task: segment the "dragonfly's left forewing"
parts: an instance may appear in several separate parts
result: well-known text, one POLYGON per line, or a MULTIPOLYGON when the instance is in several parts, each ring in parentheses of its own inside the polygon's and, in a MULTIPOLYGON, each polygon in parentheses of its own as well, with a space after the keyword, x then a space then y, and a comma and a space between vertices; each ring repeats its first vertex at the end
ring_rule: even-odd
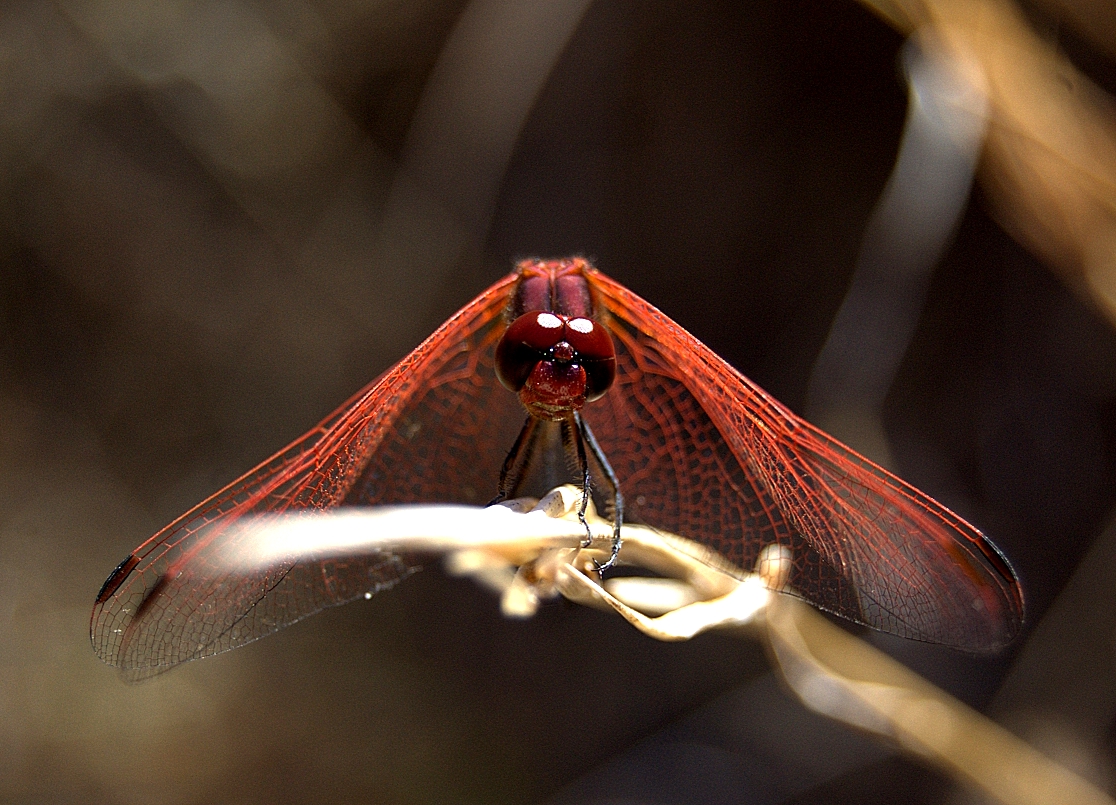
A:
POLYGON ((415 570, 409 558, 381 552, 338 559, 296 555, 248 570, 243 555, 248 532, 234 527, 250 516, 366 504, 426 501, 487 502, 495 490, 495 478, 507 447, 500 441, 521 424, 521 414, 509 424, 482 423, 485 411, 505 414, 519 404, 508 392, 482 405, 499 388, 492 372, 477 372, 478 365, 490 364, 513 276, 494 285, 450 319, 414 351, 299 440, 177 519, 134 551, 104 582, 91 616, 91 638, 96 654, 134 680, 157 674, 177 664, 243 645, 326 608, 381 590, 415 570))

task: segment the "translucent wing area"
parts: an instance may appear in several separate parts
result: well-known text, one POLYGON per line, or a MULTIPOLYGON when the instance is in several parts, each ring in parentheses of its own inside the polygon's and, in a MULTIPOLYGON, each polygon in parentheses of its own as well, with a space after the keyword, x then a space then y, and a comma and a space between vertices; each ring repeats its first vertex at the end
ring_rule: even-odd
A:
POLYGON ((979 531, 935 501, 794 415, 650 304, 603 275, 594 272, 590 281, 601 297, 618 350, 618 386, 583 412, 620 479, 631 518, 703 543, 748 571, 765 545, 777 543, 791 549, 794 563, 787 589, 840 616, 895 634, 972 651, 988 651, 1007 644, 1020 632, 1023 618, 1023 594, 1008 562, 979 531))
POLYGON ((456 314, 410 354, 301 439, 170 524, 138 548, 110 576, 97 597, 91 620, 91 638, 96 654, 134 680, 159 673, 178 663, 218 653, 248 643, 316 612, 386 588, 413 571, 409 558, 383 553, 330 560, 296 557, 256 572, 230 572, 228 560, 240 548, 230 526, 244 516, 356 504, 420 502, 486 503, 495 495, 500 466, 525 417, 517 398, 499 386, 492 367, 495 344, 501 333, 512 275, 497 283, 456 314))
MULTIPOLYGON (((748 571, 765 545, 776 543, 790 548, 795 561, 787 589, 838 615, 896 634, 971 650, 989 650, 1008 643, 1022 627, 1022 594, 1009 564, 982 534, 947 509, 793 415, 652 306, 602 274, 588 273, 617 344, 617 387, 583 412, 622 483, 629 518, 696 539, 748 571)), ((499 282, 455 315, 418 348, 310 433, 160 531, 120 564, 98 594, 90 632, 97 654, 135 680, 249 642, 307 616, 387 587, 414 570, 409 558, 382 553, 327 560, 298 555, 258 571, 228 571, 240 548, 233 524, 248 515, 361 504, 416 502, 486 503, 495 493, 501 465, 523 422, 523 407, 496 380, 492 359, 515 274, 499 282)))

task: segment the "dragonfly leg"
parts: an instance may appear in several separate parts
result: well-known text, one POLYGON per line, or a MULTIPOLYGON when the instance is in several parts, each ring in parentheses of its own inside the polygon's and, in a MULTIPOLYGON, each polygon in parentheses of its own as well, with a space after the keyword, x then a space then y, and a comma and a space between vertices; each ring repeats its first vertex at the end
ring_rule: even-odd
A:
POLYGON ((561 423, 567 443, 572 442, 576 448, 577 466, 582 482, 582 496, 578 511, 579 520, 585 530, 586 535, 581 544, 582 549, 590 546, 592 542, 592 535, 586 517, 587 506, 591 497, 591 477, 580 418, 575 412, 571 418, 573 422, 567 421, 561 423))
MULTIPOLYGON (((605 475, 605 479, 612 488, 613 496, 613 532, 611 554, 608 560, 602 564, 597 565, 598 572, 603 572, 614 565, 621 547, 621 528, 623 520, 624 503, 618 479, 608 460, 588 425, 581 416, 579 412, 575 412, 574 419, 577 425, 580 438, 578 439, 580 450, 584 453, 584 445, 588 445, 589 450, 605 475)), ((586 468, 586 484, 588 484, 588 472, 586 468)))
POLYGON ((508 454, 500 471, 497 496, 487 505, 493 505, 513 497, 515 492, 530 461, 533 453, 534 444, 537 439, 539 419, 528 416, 516 440, 508 454))

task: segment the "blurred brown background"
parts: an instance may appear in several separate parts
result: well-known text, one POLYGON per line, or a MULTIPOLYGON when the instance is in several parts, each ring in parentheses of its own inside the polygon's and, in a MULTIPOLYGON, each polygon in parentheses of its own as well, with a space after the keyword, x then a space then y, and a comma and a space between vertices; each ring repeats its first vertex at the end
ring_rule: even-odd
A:
MULTIPOLYGON (((779 693, 759 644, 720 635, 660 646, 604 614, 553 604, 528 623, 502 620, 490 595, 431 567, 386 594, 311 619, 254 645, 129 688, 92 655, 86 631, 97 588, 120 559, 160 526, 296 437, 403 354, 522 256, 581 254, 658 306, 778 398, 802 412, 812 367, 850 281, 867 223, 895 161, 907 105, 897 29, 854 2, 359 2, 355 0, 43 3, 14 1, 0 10, 0 802, 122 803, 511 802, 956 802, 961 795, 934 773, 810 715, 779 693)), ((934 274, 882 416, 897 471, 982 527, 1014 562, 1027 594, 1029 624, 1038 624, 1105 527, 1116 500, 1116 339, 1103 302, 1060 243, 1027 232, 1004 199, 1015 198, 1000 140, 934 274)), ((1011 707, 1032 738, 1104 786, 1111 774, 1113 625, 1070 608, 1057 652, 1096 658, 1073 684, 1101 694, 1088 729, 1043 697, 1042 679, 1021 685, 1011 707)), ((1026 647, 989 659, 873 636, 917 670, 978 707, 988 705, 1026 647)), ((1024 8, 1027 30, 1095 83, 1085 99, 1103 109, 1116 83, 1114 59, 1067 10, 1054 5, 1024 8)), ((993 112, 992 135, 1034 139, 993 112)), ((1072 607, 1106 607, 1104 586, 1086 590, 1072 607)))

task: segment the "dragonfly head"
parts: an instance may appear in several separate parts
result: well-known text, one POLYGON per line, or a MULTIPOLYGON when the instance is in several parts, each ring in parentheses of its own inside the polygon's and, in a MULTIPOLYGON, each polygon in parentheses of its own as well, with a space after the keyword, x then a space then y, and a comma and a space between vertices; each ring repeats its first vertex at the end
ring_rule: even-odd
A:
POLYGON ((544 311, 533 311, 519 316, 506 330, 496 348, 496 373, 502 384, 519 395, 521 401, 532 416, 549 420, 560 420, 581 409, 585 403, 600 398, 613 383, 616 371, 615 349, 607 329, 588 318, 566 316, 544 311))

